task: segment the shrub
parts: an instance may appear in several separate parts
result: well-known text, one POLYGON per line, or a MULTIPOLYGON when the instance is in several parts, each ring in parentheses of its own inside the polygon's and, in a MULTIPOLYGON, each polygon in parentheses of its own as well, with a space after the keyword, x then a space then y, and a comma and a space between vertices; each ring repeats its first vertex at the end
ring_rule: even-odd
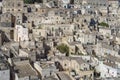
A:
POLYGON ((103 22, 99 23, 98 25, 106 27, 110 27, 109 26, 107 23, 103 22))
POLYGON ((69 47, 68 46, 64 44, 61 44, 57 46, 57 49, 62 53, 66 53, 66 56, 69 56, 69 47))
POLYGON ((24 3, 27 4, 32 4, 36 2, 38 3, 42 3, 42 0, 24 0, 24 3))

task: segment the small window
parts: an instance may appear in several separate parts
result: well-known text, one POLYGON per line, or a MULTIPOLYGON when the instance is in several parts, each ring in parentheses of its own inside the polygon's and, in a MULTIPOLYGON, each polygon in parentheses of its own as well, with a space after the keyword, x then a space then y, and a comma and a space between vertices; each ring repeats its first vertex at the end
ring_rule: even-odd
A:
POLYGON ((8 3, 8 6, 10 6, 10 3, 8 3))
POLYGON ((5 72, 2 73, 5 74, 5 72))
POLYGON ((44 12, 44 10, 41 11, 44 12))
POLYGON ((41 35, 40 31, 39 34, 40 35, 41 35))
POLYGON ((6 10, 9 11, 10 11, 10 9, 6 10))
POLYGON ((67 66, 67 64, 64 65, 67 66))
POLYGON ((14 8, 14 3, 12 5, 14 8))
POLYGON ((18 6, 21 6, 20 2, 19 4, 18 2, 18 6))
POLYGON ((19 8, 18 11, 21 11, 19 8))

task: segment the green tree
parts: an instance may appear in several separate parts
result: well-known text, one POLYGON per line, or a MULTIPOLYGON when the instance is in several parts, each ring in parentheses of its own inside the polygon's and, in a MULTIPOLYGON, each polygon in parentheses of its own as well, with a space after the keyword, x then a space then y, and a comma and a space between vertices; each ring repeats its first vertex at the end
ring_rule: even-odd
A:
POLYGON ((36 2, 38 3, 42 3, 44 1, 42 0, 24 0, 24 3, 27 4, 32 4, 36 2))
POLYGON ((42 1, 44 0, 35 0, 35 2, 40 3, 44 2, 42 1))
POLYGON ((66 53, 66 56, 69 56, 69 47, 65 44, 61 44, 57 46, 57 49, 62 53, 66 53))
POLYGON ((34 0, 24 0, 24 3, 27 4, 33 4, 34 2, 34 0))

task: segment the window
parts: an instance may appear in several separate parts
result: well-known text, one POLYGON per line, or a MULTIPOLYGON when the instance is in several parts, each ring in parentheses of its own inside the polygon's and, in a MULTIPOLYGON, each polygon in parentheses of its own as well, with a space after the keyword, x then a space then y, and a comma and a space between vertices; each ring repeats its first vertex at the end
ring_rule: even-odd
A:
POLYGON ((16 4, 18 5, 18 7, 22 5, 20 3, 16 4))
POLYGON ((44 12, 44 10, 41 11, 44 12))
POLYGON ((14 8, 14 3, 12 5, 14 8))
POLYGON ((40 31, 39 34, 40 35, 41 35, 40 31))
POLYGON ((67 66, 67 64, 64 65, 67 66))
POLYGON ((19 8, 18 11, 21 11, 19 8))
POLYGON ((8 3, 8 5, 9 7, 11 3, 8 3))
POLYGON ((109 74, 109 70, 108 68, 108 72, 109 74))
POLYGON ((10 11, 10 9, 6 10, 9 11, 10 11))
POLYGON ((106 6, 106 4, 103 5, 106 6))

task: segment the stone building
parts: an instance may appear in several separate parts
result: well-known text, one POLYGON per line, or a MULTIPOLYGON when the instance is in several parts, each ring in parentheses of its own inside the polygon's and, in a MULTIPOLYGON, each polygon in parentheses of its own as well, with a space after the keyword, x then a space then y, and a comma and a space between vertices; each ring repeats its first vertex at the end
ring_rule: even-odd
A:
POLYGON ((26 28, 20 25, 16 25, 16 27, 14 31, 14 40, 19 42, 20 41, 28 41, 29 40, 28 35, 28 28, 26 28))
POLYGON ((10 69, 8 64, 1 52, 0 53, 0 80, 10 80, 10 69))
POLYGON ((11 13, 7 12, 8 13, 5 13, 1 15, 0 16, 0 26, 3 27, 14 27, 14 24, 15 20, 13 19, 15 19, 13 15, 11 13))
POLYGON ((8 12, 12 13, 16 12, 14 13, 18 12, 22 12, 23 10, 23 4, 24 6, 23 0, 3 0, 3 8, 2 12, 4 13, 8 12))

